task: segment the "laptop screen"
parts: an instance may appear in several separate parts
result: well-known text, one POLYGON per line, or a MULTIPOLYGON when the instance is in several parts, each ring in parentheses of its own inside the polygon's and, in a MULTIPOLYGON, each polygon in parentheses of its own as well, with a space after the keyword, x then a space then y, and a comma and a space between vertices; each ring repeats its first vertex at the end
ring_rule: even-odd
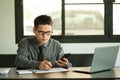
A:
POLYGON ((113 69, 115 65, 118 52, 119 48, 119 46, 106 46, 108 47, 103 47, 95 48, 94 56, 93 59, 91 68, 91 72, 102 71, 102 70, 113 69))

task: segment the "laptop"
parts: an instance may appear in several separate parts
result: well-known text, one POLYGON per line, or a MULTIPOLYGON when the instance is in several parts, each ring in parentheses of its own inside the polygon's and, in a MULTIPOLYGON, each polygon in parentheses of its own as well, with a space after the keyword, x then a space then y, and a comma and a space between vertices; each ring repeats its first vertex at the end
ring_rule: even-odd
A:
POLYGON ((94 54, 92 62, 92 65, 89 67, 80 67, 75 69, 74 71, 77 72, 89 73, 93 73, 105 71, 112 70, 114 68, 116 61, 118 53, 119 47, 120 46, 109 46, 105 47, 101 47, 95 48, 94 54))
POLYGON ((11 69, 12 68, 0 67, 0 75, 3 74, 8 74, 11 69))

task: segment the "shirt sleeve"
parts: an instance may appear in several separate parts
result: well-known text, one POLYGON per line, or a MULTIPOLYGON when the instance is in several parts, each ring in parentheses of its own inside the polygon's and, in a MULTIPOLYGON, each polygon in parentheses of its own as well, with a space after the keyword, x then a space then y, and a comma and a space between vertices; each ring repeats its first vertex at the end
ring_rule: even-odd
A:
MULTIPOLYGON (((64 54, 64 50, 60 43, 59 44, 59 54, 57 60, 61 59, 64 54)), ((68 60, 68 66, 67 64, 66 68, 72 67, 72 65, 68 60)))
POLYGON ((21 41, 18 45, 18 47, 16 59, 15 63, 16 67, 21 68, 28 68, 35 69, 33 68, 38 69, 39 67, 40 62, 38 61, 33 60, 29 59, 29 49, 28 51, 29 48, 28 47, 29 45, 27 40, 25 40, 21 41))

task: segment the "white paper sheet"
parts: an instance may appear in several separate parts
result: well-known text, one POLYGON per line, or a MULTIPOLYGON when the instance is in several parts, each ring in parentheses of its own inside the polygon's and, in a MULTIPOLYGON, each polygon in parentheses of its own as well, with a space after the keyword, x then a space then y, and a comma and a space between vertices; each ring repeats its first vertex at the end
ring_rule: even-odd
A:
POLYGON ((1 67, 0 68, 0 74, 8 74, 11 69, 12 68, 7 68, 3 67, 5 68, 1 67))
POLYGON ((37 73, 46 73, 59 72, 66 72, 70 70, 63 68, 53 68, 50 70, 35 70, 32 72, 37 73))
POLYGON ((30 70, 17 70, 15 71, 19 74, 29 74, 33 72, 30 70))
POLYGON ((35 73, 46 73, 59 72, 66 72, 70 70, 63 68, 53 68, 50 70, 17 70, 15 71, 19 74, 30 74, 34 72, 35 73))

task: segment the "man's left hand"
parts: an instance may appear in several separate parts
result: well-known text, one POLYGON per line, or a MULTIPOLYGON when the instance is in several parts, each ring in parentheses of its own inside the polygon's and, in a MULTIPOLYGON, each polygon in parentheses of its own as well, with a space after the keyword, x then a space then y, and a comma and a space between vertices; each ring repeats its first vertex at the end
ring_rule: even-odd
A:
POLYGON ((63 60, 60 60, 56 61, 57 66, 63 67, 67 67, 68 63, 68 59, 67 58, 63 58, 63 60))

